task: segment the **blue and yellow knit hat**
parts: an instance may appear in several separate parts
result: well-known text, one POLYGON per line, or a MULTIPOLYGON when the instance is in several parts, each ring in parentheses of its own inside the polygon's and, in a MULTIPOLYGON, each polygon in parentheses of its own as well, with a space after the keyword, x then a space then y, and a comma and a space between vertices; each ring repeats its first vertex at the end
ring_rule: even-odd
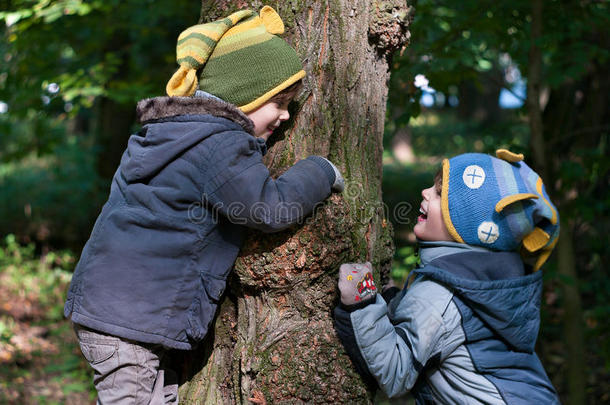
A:
POLYGON ((538 270, 547 259, 558 240, 559 230, 559 217, 555 206, 551 203, 542 180, 523 160, 523 154, 517 155, 505 149, 499 149, 496 153, 497 158, 486 154, 474 153, 463 154, 443 161, 442 168, 442 178, 441 205, 444 222, 451 236, 458 242, 486 247, 494 250, 511 251, 521 248, 522 252, 529 256, 535 256, 534 270, 538 270))
POLYGON ((275 95, 300 80, 305 76, 301 61, 296 52, 287 42, 275 35, 284 33, 284 25, 279 15, 269 6, 264 6, 258 15, 250 10, 242 10, 214 22, 192 26, 181 33, 177 43, 177 61, 180 67, 167 84, 166 91, 169 96, 192 96, 198 88, 239 107, 245 113, 253 111, 264 104, 275 95), (199 81, 196 75, 200 72, 199 81))

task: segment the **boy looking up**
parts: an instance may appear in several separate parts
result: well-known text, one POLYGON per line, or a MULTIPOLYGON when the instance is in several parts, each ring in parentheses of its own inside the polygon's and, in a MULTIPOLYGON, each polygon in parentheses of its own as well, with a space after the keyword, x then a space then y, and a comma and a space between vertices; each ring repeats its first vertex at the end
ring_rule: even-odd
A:
POLYGON ((180 66, 167 85, 168 96, 139 101, 137 109, 143 129, 131 137, 113 181, 109 198, 96 222, 73 276, 65 306, 65 315, 73 320, 82 351, 95 372, 94 381, 100 403, 154 403, 177 402, 176 385, 168 392, 159 364, 166 348, 190 350, 205 338, 226 284, 226 280, 241 247, 247 227, 267 232, 280 231, 298 222, 334 190, 342 191, 343 179, 334 165, 322 157, 312 156, 298 162, 277 179, 272 179, 261 159, 266 151, 265 141, 281 123, 289 118, 287 107, 305 74, 296 52, 283 40, 276 36, 284 31, 283 22, 271 7, 264 7, 258 15, 249 10, 243 10, 217 21, 188 28, 178 37, 177 60, 180 66))
POLYGON ((421 214, 413 230, 420 243, 421 266, 412 272, 410 284, 401 291, 394 287, 384 291, 384 298, 377 295, 372 279, 370 264, 343 264, 338 278, 342 302, 335 310, 337 332, 356 367, 368 382, 377 384, 390 398, 412 392, 417 404, 558 404, 558 397, 534 350, 539 327, 539 312, 542 287, 542 273, 538 271, 553 249, 559 234, 558 213, 547 195, 541 178, 522 161, 524 156, 498 149, 497 158, 482 154, 463 154, 444 161, 433 186, 422 191, 421 214), (526 264, 519 254, 519 249, 525 257, 526 264))

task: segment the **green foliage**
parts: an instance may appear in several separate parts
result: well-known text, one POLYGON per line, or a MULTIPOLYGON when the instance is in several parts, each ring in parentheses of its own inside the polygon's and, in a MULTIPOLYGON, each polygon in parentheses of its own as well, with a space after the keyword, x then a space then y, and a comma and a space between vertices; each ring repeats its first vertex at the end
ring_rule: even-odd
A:
POLYGON ((582 147, 572 149, 572 159, 562 160, 559 170, 561 181, 558 195, 562 195, 561 215, 575 225, 575 251, 577 256, 579 283, 577 284, 583 295, 585 320, 589 328, 587 332, 590 337, 602 337, 596 352, 606 369, 610 371, 610 342, 607 338, 610 334, 610 325, 607 321, 610 311, 610 279, 607 272, 609 256, 607 235, 610 234, 610 196, 608 189, 610 174, 610 165, 607 148, 610 133, 606 132, 597 145, 587 148, 582 147))
POLYGON ((397 249, 392 269, 392 277, 398 286, 403 286, 407 279, 409 272, 416 268, 420 261, 415 248, 407 245, 397 249))
POLYGON ((40 241, 57 246, 71 246, 77 249, 84 243, 103 202, 108 186, 100 180, 100 167, 109 159, 104 154, 102 163, 96 157, 109 147, 113 134, 101 133, 101 127, 112 129, 112 125, 102 125, 103 120, 113 122, 117 117, 102 117, 101 100, 122 104, 130 110, 138 99, 163 94, 166 82, 177 67, 175 60, 176 37, 185 28, 198 22, 200 3, 189 0, 159 0, 153 4, 148 1, 18 0, 10 2, 10 9, 0 11, 0 54, 4 55, 0 69, 0 234, 15 233, 19 239, 40 241))
POLYGON ((77 246, 87 237, 100 207, 105 197, 106 192, 96 172, 94 153, 86 143, 73 137, 53 148, 53 154, 42 157, 28 156, 17 162, 0 164, 0 234, 15 233, 22 239, 45 241, 61 241, 65 244, 77 246))
POLYGON ((0 114, 0 130, 3 134, 0 138, 0 159, 5 162, 12 161, 17 161, 26 157, 34 151, 41 155, 50 153, 65 138, 65 130, 63 125, 57 120, 53 120, 49 119, 45 116, 30 111, 26 117, 20 117, 9 114, 0 114))
MULTIPOLYGON (((489 0, 452 2, 431 0, 418 0, 408 3, 415 6, 414 19, 410 27, 412 42, 409 48, 395 58, 390 88, 389 103, 392 120, 397 120, 400 125, 407 125, 409 119, 418 115, 418 90, 413 84, 415 75, 424 73, 430 81, 430 86, 446 94, 455 93, 455 86, 466 81, 473 81, 477 87, 484 87, 486 81, 493 80, 487 72, 504 68, 502 61, 508 55, 526 77, 527 76, 530 41, 531 2, 524 0, 498 2, 489 0)), ((538 44, 543 53, 543 78, 548 86, 555 89, 567 80, 578 80, 586 75, 592 63, 605 64, 609 62, 610 52, 604 39, 610 35, 610 27, 607 23, 608 2, 587 1, 575 2, 554 0, 544 3, 543 36, 538 44)), ((510 84, 501 79, 498 85, 509 88, 510 84)))
POLYGON ((8 106, 7 116, 0 125, 8 137, 2 139, 2 150, 10 149, 20 153, 3 154, 2 158, 19 158, 33 151, 39 154, 50 152, 44 139, 50 137, 45 131, 55 118, 62 122, 75 117, 88 119, 88 112, 102 96, 120 103, 132 103, 138 99, 161 94, 168 79, 176 68, 174 52, 176 39, 180 31, 198 21, 200 3, 187 0, 163 0, 153 3, 143 0, 123 2, 117 0, 105 1, 59 0, 18 0, 11 2, 11 9, 0 13, 0 35, 5 38, 0 43, 0 52, 4 60, 0 67, 0 100, 8 106))
POLYGON ((14 334, 15 325, 14 321, 11 317, 5 316, 0 316, 0 344, 5 344, 3 345, 9 344, 10 340, 14 334))
MULTIPOLYGON (((528 149, 529 137, 529 130, 526 122, 522 120, 511 111, 504 111, 502 120, 489 125, 483 125, 479 122, 472 120, 465 121, 456 116, 454 110, 440 109, 427 112, 411 120, 409 126, 411 138, 411 145, 415 154, 423 157, 430 156, 435 156, 439 163, 441 158, 448 157, 467 152, 493 153, 499 148, 505 148, 518 153, 524 152, 528 149)), ((397 130, 398 123, 389 120, 385 128, 385 138, 390 139, 397 130)))
POLYGON ((2 271, 3 291, 16 295, 36 298, 45 314, 44 317, 46 321, 55 322, 63 319, 63 303, 65 295, 65 290, 72 277, 71 271, 75 263, 75 256, 68 251, 50 252, 40 258, 36 257, 33 244, 23 246, 18 244, 14 235, 8 235, 5 239, 5 245, 0 250, 0 267, 2 271))

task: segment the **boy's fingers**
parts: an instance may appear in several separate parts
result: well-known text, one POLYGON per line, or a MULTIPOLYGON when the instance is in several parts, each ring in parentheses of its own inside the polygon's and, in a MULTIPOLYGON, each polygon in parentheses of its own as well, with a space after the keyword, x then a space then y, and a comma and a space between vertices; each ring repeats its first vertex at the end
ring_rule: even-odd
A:
MULTIPOLYGON (((372 267, 369 262, 367 267, 367 263, 345 263, 340 266, 340 277, 344 279, 344 276, 353 275, 364 273, 368 271, 372 271, 372 267)), ((347 280, 350 281, 352 280, 347 280)))
POLYGON ((373 268, 371 263, 369 262, 365 262, 367 263, 345 263, 340 266, 340 274, 345 274, 353 272, 363 273, 366 272, 373 272, 373 268))

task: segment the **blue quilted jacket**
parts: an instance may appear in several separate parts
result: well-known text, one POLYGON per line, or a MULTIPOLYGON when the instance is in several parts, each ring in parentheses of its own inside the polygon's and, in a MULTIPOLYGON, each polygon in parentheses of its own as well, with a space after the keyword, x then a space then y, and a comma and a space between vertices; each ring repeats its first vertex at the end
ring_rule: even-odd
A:
POLYGON ((190 349, 205 337, 226 284, 226 280, 240 249, 247 227, 267 232, 280 231, 294 224, 312 211, 315 205, 330 195, 335 176, 333 169, 325 159, 313 156, 298 162, 277 179, 272 179, 261 159, 266 150, 264 142, 254 137, 252 122, 235 107, 217 99, 196 97, 180 98, 161 97, 141 101, 138 105, 139 119, 144 124, 140 132, 130 137, 119 167, 114 176, 109 197, 97 220, 74 273, 65 304, 65 315, 78 324, 109 334, 137 341, 162 345, 169 348, 190 349))

